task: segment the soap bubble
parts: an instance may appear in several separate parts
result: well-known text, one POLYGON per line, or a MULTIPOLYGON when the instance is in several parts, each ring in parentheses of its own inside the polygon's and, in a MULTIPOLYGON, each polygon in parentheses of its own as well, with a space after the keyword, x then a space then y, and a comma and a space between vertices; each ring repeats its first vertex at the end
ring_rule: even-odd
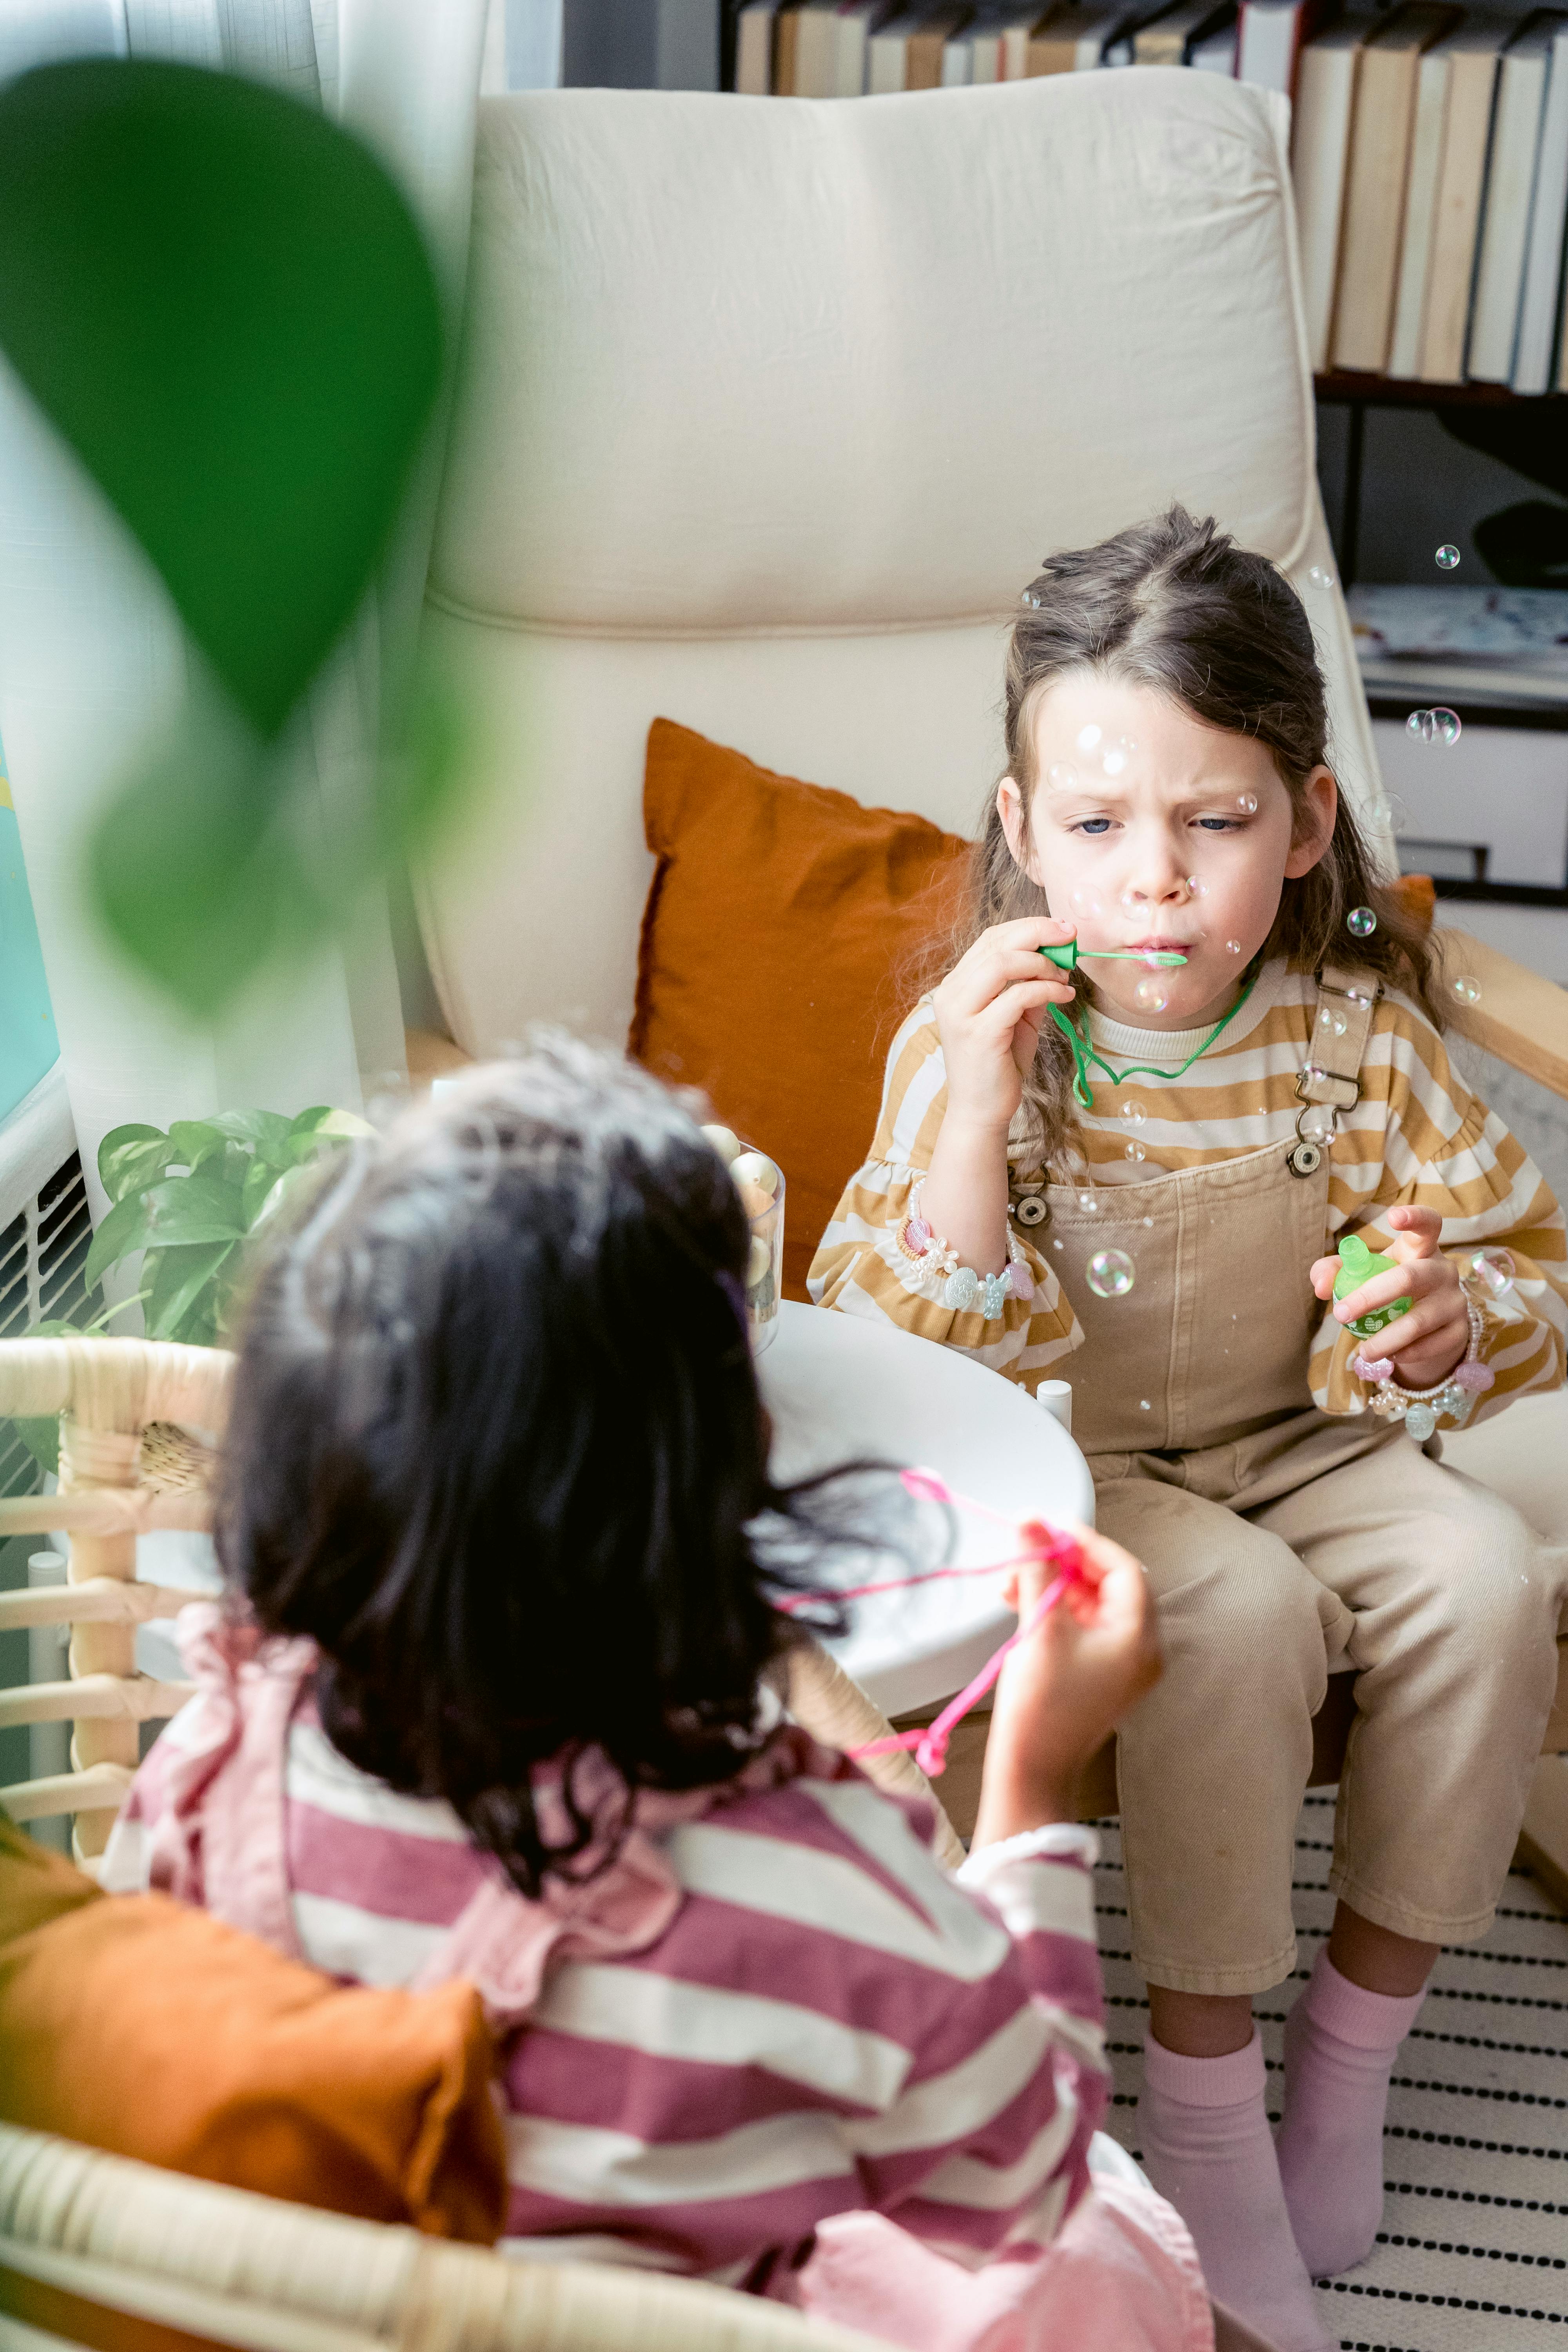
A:
POLYGON ((1377 918, 1373 910, 1365 907, 1360 907, 1351 909, 1347 918, 1347 927, 1354 937, 1361 938, 1369 936, 1377 929, 1377 918))
POLYGON ((1144 1121, 1146 1115, 1144 1106, 1134 1100, 1130 1100, 1121 1105, 1121 1118, 1131 1125, 1141 1125, 1144 1121))
POLYGON ((1186 877, 1186 887, 1191 896, 1195 898, 1201 898, 1208 895, 1208 885, 1201 877, 1194 875, 1186 877))
POLYGON ((1076 915, 1099 919, 1104 913, 1103 902, 1098 892, 1089 886, 1079 884, 1073 887, 1069 893, 1069 903, 1076 915))
POLYGON ((1142 1011, 1157 1012, 1164 1009, 1169 1000, 1169 985, 1163 971, 1155 971, 1140 979, 1133 989, 1134 1003, 1142 1011))
POLYGON ((1077 1204, 1080 1212, 1085 1214, 1095 1214, 1098 1209, 1098 1200, 1091 1190, 1080 1190, 1077 1196, 1077 1204))
POLYGON ((1461 737, 1462 724, 1457 713, 1447 707, 1438 706, 1431 709, 1419 709, 1411 712, 1406 720, 1407 733, 1425 742, 1441 741, 1447 748, 1452 748, 1461 737))
POLYGON ((1119 741, 1106 749, 1102 755, 1101 764, 1106 774, 1113 776, 1119 774, 1125 769, 1127 762, 1127 751, 1119 741))
POLYGON ((1239 940, 1232 939, 1225 942, 1226 953, 1238 956, 1242 953, 1242 944, 1239 940))
POLYGON ((1124 1296, 1134 1286, 1135 1271, 1132 1260, 1122 1251, 1113 1248, 1098 1252, 1088 1261, 1087 1276, 1090 1289, 1101 1298, 1124 1296))
POLYGON ((1101 741, 1102 730, 1099 725, 1090 723, 1080 730, 1076 739, 1077 748, 1081 751, 1090 751, 1101 741))
POLYGON ((1445 542, 1436 550, 1436 562, 1440 569, 1450 571, 1458 567, 1461 560, 1458 549, 1451 543, 1445 542))
POLYGON ((1143 1412, 1152 1411, 1151 1401, 1147 1399, 1141 1399, 1139 1409, 1143 1412))
POLYGON ((1373 1003, 1374 998, 1371 993, 1352 985, 1346 992, 1347 1001, 1360 1008, 1365 1009, 1373 1003))
POLYGON ((1481 1001, 1482 990, 1479 982, 1469 975, 1461 975, 1455 978, 1451 984, 1453 996, 1461 1003, 1468 1005, 1474 1005, 1481 1001))
POLYGON ((1478 1249, 1470 1262, 1470 1273, 1495 1299, 1502 1299, 1512 1287, 1516 1272, 1514 1261, 1507 1250, 1496 1245, 1478 1249))
POLYGON ((1030 592, 1025 591, 1021 597, 1021 604, 1035 609, 1039 609, 1039 600, 1038 596, 1030 592))
POLYGON ((1303 1111, 1297 1122, 1298 1133, 1302 1139, 1321 1144, 1332 1141, 1336 1129, 1336 1114, 1332 1107, 1328 1105, 1312 1105, 1303 1111))
POLYGON ((1258 805, 1257 795, 1249 791, 1245 791, 1237 796, 1237 808, 1244 814, 1249 815, 1256 813, 1258 805))
POLYGON ((1047 784, 1056 789, 1067 791, 1075 787, 1079 782, 1078 772, 1069 763, 1057 762, 1048 767, 1047 774, 1047 784))
POLYGON ((1335 585, 1335 576, 1331 571, 1322 566, 1315 565, 1309 569, 1307 576, 1310 585, 1320 590, 1330 590, 1335 585))
POLYGON ((1331 1034, 1341 1036, 1346 1034, 1347 1024, 1346 1016, 1325 1005, 1320 1015, 1320 1025, 1331 1034))
POLYGON ((1134 1137, 1126 1143, 1124 1155, 1128 1160, 1136 1163, 1142 1162, 1146 1157, 1146 1149, 1142 1140, 1134 1137))

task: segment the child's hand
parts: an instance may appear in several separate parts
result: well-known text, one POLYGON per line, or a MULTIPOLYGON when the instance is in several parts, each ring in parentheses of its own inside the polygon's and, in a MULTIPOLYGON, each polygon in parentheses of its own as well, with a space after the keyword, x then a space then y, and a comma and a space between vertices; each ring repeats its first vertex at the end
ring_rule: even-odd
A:
MULTIPOLYGON (((1345 1324, 1407 1295, 1413 1301, 1409 1310, 1362 1346, 1363 1355, 1394 1359, 1395 1379, 1405 1388, 1426 1388, 1443 1381, 1466 1356, 1469 1337, 1468 1308, 1456 1265, 1437 1251, 1442 1222, 1436 1212, 1424 1207, 1400 1206, 1390 1209, 1384 1220, 1394 1234, 1387 1253, 1398 1262, 1397 1268, 1377 1276, 1333 1306, 1336 1318, 1345 1324)), ((1312 1287, 1321 1299, 1330 1298, 1341 1263, 1336 1255, 1316 1260, 1311 1270, 1312 1287)))
MULTIPOLYGON (((1152 1599, 1142 1566, 1122 1549, 1084 1527, 1068 1526, 1082 1551, 1084 1581, 1072 1585, 1035 1632, 1009 1653, 997 1685, 973 1845, 986 1844, 1048 1822, 1076 1819, 1077 1777, 1129 1708, 1158 1680, 1162 1667, 1152 1599)), ((1031 1564, 1016 1573, 1005 1595, 1026 1620, 1056 1572, 1049 1565, 1031 1564)))
POLYGON ((1074 924, 1040 917, 996 924, 984 933, 933 993, 947 1078, 947 1115, 968 1128, 1004 1136, 1021 1101, 1023 1078, 1035 1057, 1040 1025, 1048 1003, 1071 1003, 1075 992, 1069 976, 1037 954, 1041 946, 1060 944, 1074 935, 1074 924))

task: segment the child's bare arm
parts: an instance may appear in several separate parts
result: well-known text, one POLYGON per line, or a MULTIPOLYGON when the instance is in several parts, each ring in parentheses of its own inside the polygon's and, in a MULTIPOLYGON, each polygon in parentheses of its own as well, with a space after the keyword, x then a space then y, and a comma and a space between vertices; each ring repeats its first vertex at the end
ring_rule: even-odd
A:
MULTIPOLYGON (((1131 1705, 1160 1677, 1161 1663, 1153 1606, 1142 1565, 1120 1547, 1085 1528, 1072 1527, 1083 1556, 1085 1580, 1072 1588, 1036 1631, 1010 1653, 997 1685, 973 1850, 1049 1822, 1075 1820, 1077 1777, 1131 1705)), ((1016 1598, 1021 1617, 1033 1608, 1053 1572, 1049 1566, 1033 1564, 1017 1574, 1016 1598)))

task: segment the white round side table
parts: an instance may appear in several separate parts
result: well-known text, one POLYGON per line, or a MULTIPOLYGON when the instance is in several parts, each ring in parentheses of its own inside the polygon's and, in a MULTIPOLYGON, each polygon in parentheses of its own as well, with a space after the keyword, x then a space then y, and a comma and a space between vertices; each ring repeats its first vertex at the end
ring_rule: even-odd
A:
MULTIPOLYGON (((776 1339, 757 1362, 758 1383, 775 1429, 772 1469, 780 1483, 858 1458, 931 1468, 953 1489, 1014 1518, 1093 1521, 1094 1489, 1086 1461, 1066 1430, 1022 1388, 962 1354, 887 1326, 786 1300, 781 1305, 776 1339)), ((934 1581, 852 1602, 849 1633, 826 1646, 889 1717, 930 1706, 960 1690, 1015 1628, 1016 1619, 999 1599, 1000 1577, 934 1581)), ((951 1565, 968 1566, 1010 1556, 1007 1529, 963 1511, 958 1517, 951 1565)), ((857 1585, 905 1572, 898 1555, 850 1555, 835 1571, 835 1580, 857 1585)))

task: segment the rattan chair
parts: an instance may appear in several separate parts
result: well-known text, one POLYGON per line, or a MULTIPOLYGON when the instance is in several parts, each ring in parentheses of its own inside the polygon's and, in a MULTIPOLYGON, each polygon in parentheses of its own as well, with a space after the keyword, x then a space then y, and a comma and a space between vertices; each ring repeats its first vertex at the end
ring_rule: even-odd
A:
POLYGON ((398 2227, 326 2214, 268 2197, 196 2180, 29 2131, 0 2125, 0 2333, 32 2323, 56 2342, 114 2342, 110 2314, 159 2324, 199 2340, 268 2352, 877 2352, 868 2339, 748 2295, 637 2269, 570 2263, 514 2262, 479 2247, 454 2244, 398 2227))
POLYGON ((64 1530, 69 1543, 66 1584, 0 1594, 0 1630, 69 1624, 69 1679, 0 1692, 0 1727, 68 1720, 72 1727, 69 1771, 0 1789, 0 1805, 17 1822, 71 1813, 79 1860, 100 1853, 137 1764, 140 1725, 172 1716, 189 1695, 187 1685, 139 1675, 134 1664, 135 1627, 151 1618, 170 1616, 193 1597, 188 1591, 136 1582, 136 1537, 156 1528, 201 1528, 209 1524, 207 1437, 224 1426, 233 1359, 223 1351, 133 1339, 32 1338, 0 1344, 0 1415, 61 1418, 59 1493, 0 1500, 0 1537, 64 1530))
MULTIPOLYGON (((71 1771, 0 1789, 0 1804, 16 1822, 72 1813, 78 1860, 100 1854, 137 1763, 140 1725, 174 1714, 189 1695, 189 1685, 139 1675, 134 1663, 135 1625, 151 1618, 171 1616, 194 1597, 188 1591, 136 1581, 136 1536, 158 1528, 201 1528, 209 1525, 210 1438, 225 1425, 234 1359, 226 1351, 129 1339, 27 1339, 0 1344, 0 1415, 61 1416, 60 1493, 0 1501, 0 1536, 63 1530, 69 1541, 67 1583, 0 1595, 0 1629, 70 1624, 69 1679, 0 1691, 0 1727, 66 1720, 72 1723, 71 1771)), ((886 1735, 887 1719, 820 1647, 805 1643, 791 1653, 780 1686, 790 1713, 826 1745, 846 1748, 886 1735)), ((897 1752, 868 1760, 873 1777, 891 1792, 935 1798, 911 1757, 897 1752)), ((939 1805, 939 1833, 945 1860, 961 1861, 963 1849, 939 1805)))

